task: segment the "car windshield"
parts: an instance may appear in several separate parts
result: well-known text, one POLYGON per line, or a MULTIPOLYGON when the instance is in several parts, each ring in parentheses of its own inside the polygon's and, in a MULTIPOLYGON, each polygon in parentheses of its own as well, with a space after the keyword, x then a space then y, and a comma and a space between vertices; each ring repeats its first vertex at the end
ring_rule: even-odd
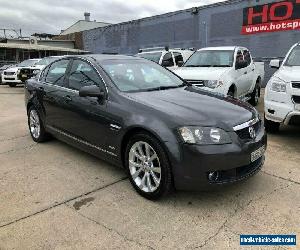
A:
POLYGON ((233 64, 234 52, 233 50, 205 50, 201 51, 198 51, 193 54, 186 62, 183 67, 232 67, 233 64))
POLYGON ((183 81, 175 75, 166 69, 155 63, 142 60, 104 60, 101 64, 110 77, 118 88, 120 90, 126 92, 152 91, 173 88, 177 88, 186 85, 183 81))
POLYGON ((29 67, 34 65, 40 60, 26 60, 24 61, 19 64, 18 63, 18 67, 25 67, 29 66, 29 67))
POLYGON ((141 57, 145 59, 150 60, 156 63, 159 63, 162 53, 163 52, 154 52, 152 53, 145 53, 137 54, 138 57, 141 57))
POLYGON ((285 66, 300 66, 300 45, 299 45, 295 47, 291 52, 288 57, 286 61, 285 66))
POLYGON ((36 65, 47 65, 56 60, 57 59, 59 58, 53 57, 46 57, 48 58, 44 58, 35 64, 36 65))

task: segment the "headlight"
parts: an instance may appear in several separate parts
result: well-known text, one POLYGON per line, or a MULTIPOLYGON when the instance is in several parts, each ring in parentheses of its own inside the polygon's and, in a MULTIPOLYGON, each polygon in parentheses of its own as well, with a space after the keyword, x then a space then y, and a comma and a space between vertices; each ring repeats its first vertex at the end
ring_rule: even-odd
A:
POLYGON ((40 71, 41 70, 35 69, 32 73, 33 75, 37 75, 40 71))
POLYGON ((286 84, 288 84, 279 78, 274 77, 274 78, 271 79, 271 90, 275 92, 286 92, 286 84))
POLYGON ((185 143, 194 144, 208 145, 211 144, 227 144, 232 142, 230 137, 228 133, 223 130, 218 128, 208 127, 181 127, 183 128, 179 128, 179 132, 181 136, 181 137, 185 143))
POLYGON ((222 83, 224 82, 217 80, 205 80, 204 83, 205 86, 211 88, 216 88, 224 84, 222 83))

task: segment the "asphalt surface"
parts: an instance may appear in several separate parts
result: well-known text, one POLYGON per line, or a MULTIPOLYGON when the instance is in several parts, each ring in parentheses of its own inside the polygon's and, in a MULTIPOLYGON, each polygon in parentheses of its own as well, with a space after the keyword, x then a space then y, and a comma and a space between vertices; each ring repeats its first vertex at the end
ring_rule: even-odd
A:
MULTIPOLYGON (((56 140, 41 144, 36 144, 31 140, 27 127, 27 120, 24 105, 23 87, 11 88, 0 85, 0 244, 0 249, 152 249, 240 249, 239 234, 297 234, 299 243, 300 223, 300 128, 284 127, 278 135, 269 135, 269 144, 266 155, 266 162, 261 172, 245 182, 216 191, 208 192, 175 192, 164 199, 156 202, 148 201, 136 194, 125 175, 124 171, 56 140)), ((258 108, 262 111, 262 100, 258 108)), ((270 249, 268 246, 261 249, 270 249)))

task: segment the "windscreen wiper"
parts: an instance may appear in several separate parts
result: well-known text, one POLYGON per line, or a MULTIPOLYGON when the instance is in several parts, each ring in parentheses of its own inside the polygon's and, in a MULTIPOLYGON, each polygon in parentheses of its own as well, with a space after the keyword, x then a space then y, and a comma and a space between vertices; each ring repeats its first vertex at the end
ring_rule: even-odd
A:
POLYGON ((182 85, 170 86, 160 86, 152 88, 146 89, 146 91, 155 91, 164 90, 177 88, 186 86, 188 84, 180 84, 182 85))

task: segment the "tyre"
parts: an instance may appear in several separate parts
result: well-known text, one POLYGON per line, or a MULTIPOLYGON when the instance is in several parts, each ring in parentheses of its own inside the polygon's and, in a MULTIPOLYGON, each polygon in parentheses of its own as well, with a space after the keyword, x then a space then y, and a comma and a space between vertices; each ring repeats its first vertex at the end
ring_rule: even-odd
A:
POLYGON ((261 85, 257 84, 254 89, 252 93, 251 94, 251 99, 249 101, 251 105, 256 106, 257 106, 258 102, 259 102, 260 92, 260 86, 261 85))
POLYGON ((264 123, 266 131, 270 133, 277 133, 279 131, 280 123, 271 121, 272 120, 266 120, 268 119, 264 118, 264 123))
POLYGON ((9 86, 12 87, 16 87, 17 85, 17 83, 9 83, 9 86))
POLYGON ((49 137, 45 130, 43 123, 38 112, 33 106, 29 108, 28 113, 28 123, 29 129, 32 139, 36 142, 42 142, 46 141, 49 137))
POLYGON ((125 153, 125 166, 131 183, 137 192, 144 197, 151 200, 156 200, 169 193, 173 189, 171 168, 165 151, 158 140, 152 136, 145 133, 139 133, 130 139, 127 145, 125 153))
POLYGON ((231 96, 230 97, 234 98, 234 91, 230 89, 227 94, 227 96, 231 96))

